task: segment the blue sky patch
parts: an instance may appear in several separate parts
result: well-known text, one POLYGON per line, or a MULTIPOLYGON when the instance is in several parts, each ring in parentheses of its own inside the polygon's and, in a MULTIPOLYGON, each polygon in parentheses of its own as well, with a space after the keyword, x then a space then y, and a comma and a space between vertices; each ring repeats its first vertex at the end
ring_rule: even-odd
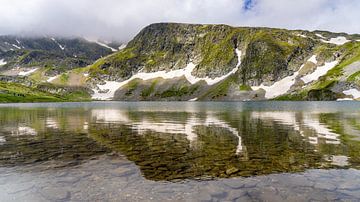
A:
POLYGON ((246 11, 251 10, 254 5, 254 0, 245 0, 244 3, 243 9, 246 11))

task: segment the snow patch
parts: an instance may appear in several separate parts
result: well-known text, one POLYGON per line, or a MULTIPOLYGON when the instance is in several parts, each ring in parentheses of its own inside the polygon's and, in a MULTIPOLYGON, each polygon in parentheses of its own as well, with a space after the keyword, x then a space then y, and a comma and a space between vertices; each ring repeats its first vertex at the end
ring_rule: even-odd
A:
POLYGON ((97 85, 100 90, 94 89, 93 88, 94 94, 92 95, 92 99, 103 100, 110 100, 114 97, 115 91, 130 81, 128 80, 122 82, 110 81, 105 81, 105 84, 101 85, 99 84, 97 85))
POLYGON ((20 76, 26 76, 31 74, 35 72, 38 68, 34 68, 36 69, 32 69, 28 71, 21 71, 17 74, 20 76))
POLYGON ((340 98, 335 101, 352 101, 355 99, 349 98, 340 98))
POLYGON ((325 37, 320 34, 314 34, 318 37, 323 39, 327 39, 325 37))
MULTIPOLYGON (((296 77, 299 75, 299 71, 302 69, 305 64, 303 64, 299 69, 299 70, 292 75, 290 76, 288 76, 276 82, 272 85, 270 86, 266 86, 262 84, 259 86, 251 86, 252 90, 257 90, 262 89, 266 91, 265 96, 265 98, 270 99, 271 99, 284 94, 288 92, 293 85, 294 85, 296 81, 296 77)), ((315 64, 317 63, 316 56, 317 55, 313 55, 313 56, 309 58, 307 62, 312 62, 315 64)))
POLYGON ((238 61, 238 62, 235 68, 233 69, 225 75, 213 79, 208 77, 202 78, 198 78, 192 75, 191 73, 195 67, 196 66, 192 63, 190 63, 186 69, 185 67, 185 76, 190 83, 193 84, 194 84, 202 80, 203 80, 209 85, 213 85, 223 80, 236 72, 241 64, 241 56, 242 52, 240 50, 236 49, 235 50, 237 55, 238 61))
MULTIPOLYGON (((294 85, 296 81, 296 77, 299 75, 299 71, 303 68, 306 63, 299 68, 299 70, 292 75, 284 78, 276 82, 272 85, 270 86, 266 86, 262 84, 259 86, 252 86, 251 88, 254 90, 262 89, 266 91, 265 96, 265 98, 270 99, 271 99, 284 94, 288 92, 293 85, 294 85)), ((307 75, 301 78, 305 83, 308 83, 319 78, 319 77, 324 75, 328 72, 327 71, 331 69, 337 65, 338 61, 336 61, 329 63, 325 63, 325 65, 321 67, 318 67, 316 71, 309 75, 307 75)), ((316 55, 314 55, 308 59, 307 62, 311 62, 315 64, 316 66, 317 62, 316 55)))
POLYGON ((118 51, 118 50, 112 47, 111 47, 104 43, 98 42, 100 41, 96 41, 94 42, 106 48, 110 49, 114 52, 118 51))
POLYGON ((114 52, 118 51, 118 50, 112 47, 111 47, 104 43, 100 42, 97 40, 90 39, 86 39, 87 41, 97 43, 97 44, 113 51, 114 52))
POLYGON ((299 73, 297 72, 296 72, 291 76, 289 76, 284 78, 279 81, 275 82, 274 84, 270 86, 266 86, 262 84, 259 86, 252 86, 251 88, 254 90, 262 89, 266 91, 265 96, 267 99, 271 99, 284 94, 288 92, 290 90, 291 86, 295 84, 295 80, 299 73))
POLYGON ((356 99, 360 98, 360 91, 356 89, 348 89, 350 90, 346 90, 342 92, 346 95, 349 95, 353 97, 355 99, 356 99))
POLYGON ((59 47, 62 51, 63 50, 65 49, 65 46, 63 46, 54 39, 56 38, 51 38, 51 40, 55 42, 59 47))
POLYGON ((18 49, 20 49, 22 48, 14 44, 11 44, 12 46, 18 49))
POLYGON ((0 66, 7 64, 7 62, 3 59, 1 59, 0 62, 0 66))
POLYGON ((308 38, 306 35, 300 34, 295 35, 303 38, 308 38))
POLYGON ((139 72, 130 78, 126 80, 121 82, 111 81, 105 81, 105 84, 102 85, 100 84, 97 85, 100 90, 94 89, 92 90, 95 92, 92 97, 93 99, 106 100, 111 100, 114 96, 116 90, 130 82, 130 81, 135 79, 148 80, 158 78, 169 79, 173 79, 173 78, 185 76, 186 79, 192 84, 196 83, 203 80, 209 85, 213 85, 217 83, 226 78, 237 71, 241 63, 241 51, 236 48, 236 52, 238 59, 238 63, 235 68, 225 75, 213 79, 209 77, 201 78, 196 77, 191 74, 196 66, 195 64, 191 62, 183 69, 173 70, 166 72, 165 70, 156 72, 145 73, 143 72, 139 72))
POLYGON ((305 76, 300 79, 303 80, 305 84, 309 83, 316 80, 320 77, 324 75, 330 70, 335 67, 338 63, 338 61, 335 61, 331 62, 326 62, 323 66, 317 67, 317 69, 312 73, 305 76))
POLYGON ((198 100, 197 96, 196 98, 190 99, 187 101, 194 102, 192 101, 197 101, 198 100))
POLYGON ((59 75, 55 75, 57 76, 49 77, 47 80, 47 82, 51 82, 57 78, 59 77, 59 75))
POLYGON ((316 66, 317 62, 317 58, 316 60, 317 56, 315 55, 314 55, 307 61, 310 62, 311 62, 315 64, 316 66))
POLYGON ((89 75, 89 73, 84 73, 83 75, 86 77, 90 76, 89 75))
POLYGON ((328 41, 322 39, 321 41, 325 43, 328 43, 338 45, 342 45, 348 42, 349 42, 351 41, 346 39, 348 38, 341 36, 339 36, 335 38, 332 38, 328 41))
POLYGON ((117 48, 120 50, 125 49, 127 45, 128 44, 123 44, 117 48))

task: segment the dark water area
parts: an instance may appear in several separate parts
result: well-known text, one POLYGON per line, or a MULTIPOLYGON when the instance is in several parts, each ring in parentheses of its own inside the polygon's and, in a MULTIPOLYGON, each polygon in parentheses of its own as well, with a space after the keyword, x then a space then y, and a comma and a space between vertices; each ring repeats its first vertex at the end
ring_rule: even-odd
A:
POLYGON ((92 200, 128 201, 145 200, 153 201, 164 200, 197 201, 202 200, 267 200, 271 201, 306 200, 354 200, 360 197, 360 102, 93 102, 84 103, 0 104, 0 187, 4 190, 0 195, 0 201, 92 200))

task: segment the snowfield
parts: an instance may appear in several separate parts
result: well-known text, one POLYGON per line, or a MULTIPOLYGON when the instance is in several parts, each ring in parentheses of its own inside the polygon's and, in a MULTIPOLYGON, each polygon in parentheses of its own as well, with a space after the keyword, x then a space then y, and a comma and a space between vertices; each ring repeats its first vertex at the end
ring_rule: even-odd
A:
POLYGON ((171 79, 184 76, 192 85, 200 81, 205 81, 209 85, 213 85, 223 80, 229 76, 237 71, 241 63, 241 50, 235 49, 238 59, 238 63, 235 68, 225 75, 213 79, 208 77, 202 78, 195 77, 191 74, 196 66, 194 63, 190 62, 184 69, 172 70, 167 72, 166 70, 160 71, 147 73, 139 72, 130 78, 126 80, 121 82, 111 81, 105 81, 104 85, 97 84, 100 91, 108 91, 106 92, 100 92, 96 89, 93 89, 94 93, 92 97, 93 99, 104 100, 110 100, 114 97, 115 91, 125 85, 131 81, 135 79, 148 80, 158 78, 171 79))

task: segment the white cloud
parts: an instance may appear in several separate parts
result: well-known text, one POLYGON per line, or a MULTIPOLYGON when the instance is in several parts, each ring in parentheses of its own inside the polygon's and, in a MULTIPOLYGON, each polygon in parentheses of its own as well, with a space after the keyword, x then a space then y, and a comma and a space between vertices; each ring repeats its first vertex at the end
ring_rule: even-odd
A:
POLYGON ((359 13, 360 1, 354 0, 254 0, 252 10, 244 11, 244 0, 123 0, 25 0, 0 0, 0 34, 43 34, 67 36, 72 35, 106 39, 127 40, 131 38, 143 27, 151 23, 160 22, 210 23, 222 23, 237 26, 257 26, 278 27, 296 29, 321 29, 354 33, 360 33, 359 13))

